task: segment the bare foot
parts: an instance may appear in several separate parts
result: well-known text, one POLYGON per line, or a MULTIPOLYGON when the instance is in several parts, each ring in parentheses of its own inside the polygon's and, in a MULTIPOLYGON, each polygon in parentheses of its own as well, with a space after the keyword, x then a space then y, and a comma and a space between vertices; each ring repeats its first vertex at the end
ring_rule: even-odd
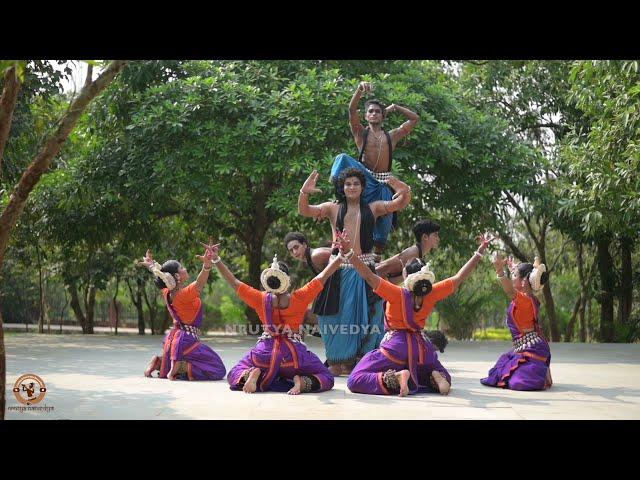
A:
POLYGON ((288 394, 293 395, 297 395, 301 393, 301 378, 299 375, 295 375, 294 378, 294 387, 287 392, 288 394))
POLYGON ((260 374, 261 370, 257 368, 252 370, 243 387, 243 391, 246 393, 254 393, 257 388, 257 381, 260 374))
POLYGON ((160 369, 161 363, 161 357, 159 356, 153 356, 146 369, 144 373, 145 377, 152 377, 152 373, 155 371, 160 369))
POLYGON ((408 381, 410 377, 410 373, 407 369, 396 372, 395 375, 397 378, 400 385, 400 391, 399 396, 402 397, 406 396, 409 392, 408 381))
POLYGON ((448 381, 444 378, 440 372, 434 370, 431 375, 433 379, 438 387, 439 392, 443 395, 448 395, 450 389, 450 385, 448 381))
POLYGON ((550 368, 548 368, 546 375, 545 385, 545 389, 549 388, 553 385, 552 376, 551 378, 550 368))
POLYGON ((179 362, 177 361, 172 361, 171 366, 171 368, 167 375, 167 378, 172 381, 176 380, 176 376, 178 372, 179 368, 179 362))
POLYGON ((328 369, 333 376, 336 377, 341 375, 342 373, 342 365, 340 364, 336 364, 334 365, 330 365, 328 368, 328 369))
POLYGON ((349 376, 351 373, 354 367, 347 363, 343 363, 342 365, 341 363, 341 374, 344 375, 349 376))

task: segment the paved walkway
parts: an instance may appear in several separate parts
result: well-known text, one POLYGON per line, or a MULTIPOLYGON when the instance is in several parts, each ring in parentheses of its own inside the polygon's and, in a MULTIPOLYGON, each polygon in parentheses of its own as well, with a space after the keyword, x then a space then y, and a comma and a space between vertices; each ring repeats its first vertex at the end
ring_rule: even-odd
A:
MULTIPOLYGON (((508 342, 451 342, 440 358, 453 376, 453 387, 450 395, 424 394, 402 398, 353 394, 347 390, 345 377, 337 377, 334 389, 326 393, 295 396, 272 392, 251 394, 230 391, 226 380, 215 382, 171 381, 145 378, 142 373, 152 354, 160 351, 161 336, 49 335, 8 333, 5 338, 7 353, 7 419, 640 419, 640 344, 551 344, 554 387, 546 392, 520 392, 484 387, 479 382, 501 353, 509 348, 508 342), (24 373, 35 373, 46 382, 47 396, 38 406, 54 407, 52 411, 22 412, 8 410, 19 405, 12 391, 14 382, 24 373)), ((223 336, 206 337, 205 341, 222 356, 228 371, 255 342, 255 338, 223 336)), ((310 337, 308 346, 324 360, 323 348, 319 339, 310 337)))

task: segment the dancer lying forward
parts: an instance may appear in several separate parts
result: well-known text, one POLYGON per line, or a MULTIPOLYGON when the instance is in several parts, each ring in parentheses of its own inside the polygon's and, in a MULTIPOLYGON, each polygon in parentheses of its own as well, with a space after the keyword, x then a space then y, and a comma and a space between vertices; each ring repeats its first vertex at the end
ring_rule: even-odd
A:
POLYGON ((321 392, 333 388, 334 378, 316 355, 307 349, 300 336, 300 330, 305 313, 309 305, 322 290, 327 278, 340 267, 341 259, 334 259, 310 282, 292 293, 288 293, 290 282, 287 265, 275 257, 271 267, 261 273, 261 282, 266 291, 260 291, 238 280, 234 276, 217 255, 216 249, 214 263, 222 276, 236 291, 240 299, 256 311, 264 328, 264 332, 256 344, 237 365, 231 369, 227 378, 232 390, 242 390, 247 393, 270 390, 283 391, 293 395, 310 392, 321 392))
POLYGON ((139 265, 147 267, 154 275, 156 286, 162 290, 162 295, 173 321, 172 327, 165 337, 162 356, 154 356, 145 371, 145 376, 150 377, 154 371, 159 370, 159 378, 198 380, 219 380, 225 377, 226 370, 221 358, 207 345, 200 341, 200 327, 203 317, 203 310, 200 295, 208 279, 212 266, 213 252, 208 244, 203 256, 195 256, 203 262, 203 267, 195 282, 188 284, 189 275, 186 269, 177 260, 169 260, 161 265, 153 260, 151 251, 147 250, 146 255, 139 265))
MULTIPOLYGON (((433 344, 422 330, 426 320, 432 311, 436 303, 454 293, 457 288, 472 272, 480 261, 485 250, 494 237, 482 235, 480 239, 481 243, 478 249, 467 263, 452 277, 434 284, 435 276, 419 257, 411 260, 402 271, 405 279, 403 287, 396 286, 374 274, 364 263, 350 253, 351 261, 358 272, 372 287, 376 293, 386 300, 385 319, 386 334, 378 349, 371 351, 360 360, 349 377, 347 385, 352 392, 357 393, 390 395, 398 393, 401 397, 421 391, 435 391, 445 395, 449 393, 451 382, 451 376, 439 361, 433 344)), ((340 236, 341 251, 350 250, 351 246, 349 240, 340 236)))
POLYGON ((540 303, 533 293, 542 289, 548 278, 545 265, 536 257, 534 263, 522 263, 515 265, 509 258, 509 265, 512 276, 512 281, 504 275, 505 259, 497 255, 494 260, 497 276, 506 294, 512 301, 507 310, 506 323, 512 333, 513 349, 500 356, 494 367, 490 369, 487 377, 480 380, 483 385, 518 390, 542 390, 550 388, 552 384, 550 369, 550 361, 551 357, 549 345, 543 336, 538 321, 540 303))

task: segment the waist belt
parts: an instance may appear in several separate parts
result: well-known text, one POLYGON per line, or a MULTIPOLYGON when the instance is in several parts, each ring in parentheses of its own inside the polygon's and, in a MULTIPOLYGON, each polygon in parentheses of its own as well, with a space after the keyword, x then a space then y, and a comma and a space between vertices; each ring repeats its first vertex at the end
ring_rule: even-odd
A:
POLYGON ((513 341, 514 352, 522 351, 533 346, 538 343, 542 342, 543 338, 539 336, 537 332, 533 331, 524 334, 513 341))
POLYGON ((268 339, 272 339, 279 336, 288 338, 292 342, 304 344, 302 337, 299 333, 295 332, 288 331, 283 333, 277 334, 271 334, 265 331, 259 338, 257 342, 258 343, 261 341, 268 339))
POLYGON ((186 325, 178 322, 177 326, 179 329, 184 331, 188 334, 194 336, 197 340, 201 334, 200 329, 196 327, 190 325, 186 325))
POLYGON ((383 183, 387 183, 392 174, 391 172, 374 172, 368 169, 367 170, 378 182, 383 183))
MULTIPOLYGON (((375 254, 371 253, 365 253, 357 256, 366 264, 375 264, 375 254)), ((341 266, 340 264, 340 268, 353 268, 353 265, 347 260, 343 260, 341 266)))

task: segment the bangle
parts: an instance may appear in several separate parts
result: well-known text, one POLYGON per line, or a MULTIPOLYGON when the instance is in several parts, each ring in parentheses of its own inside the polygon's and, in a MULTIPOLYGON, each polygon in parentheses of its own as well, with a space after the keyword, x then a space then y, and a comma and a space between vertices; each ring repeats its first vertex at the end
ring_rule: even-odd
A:
POLYGON ((216 264, 220 262, 221 260, 221 259, 219 256, 217 260, 213 260, 212 263, 212 264, 216 264))
POLYGON ((304 190, 300 190, 300 194, 305 195, 309 195, 309 193, 307 192, 302 191, 304 190))
POLYGON ((345 255, 344 256, 345 259, 348 260, 353 256, 355 252, 354 252, 353 248, 345 255))
POLYGON ((474 256, 478 256, 480 258, 484 257, 483 256, 483 254, 477 251, 475 253, 474 251, 474 256))
POLYGON ((208 269, 207 267, 203 265, 203 270, 205 271, 209 271, 214 267, 210 266, 208 269))
POLYGON ((504 278, 505 274, 504 276, 504 271, 500 273, 502 273, 502 274, 501 276, 498 272, 496 275, 497 278, 500 279, 504 278))

